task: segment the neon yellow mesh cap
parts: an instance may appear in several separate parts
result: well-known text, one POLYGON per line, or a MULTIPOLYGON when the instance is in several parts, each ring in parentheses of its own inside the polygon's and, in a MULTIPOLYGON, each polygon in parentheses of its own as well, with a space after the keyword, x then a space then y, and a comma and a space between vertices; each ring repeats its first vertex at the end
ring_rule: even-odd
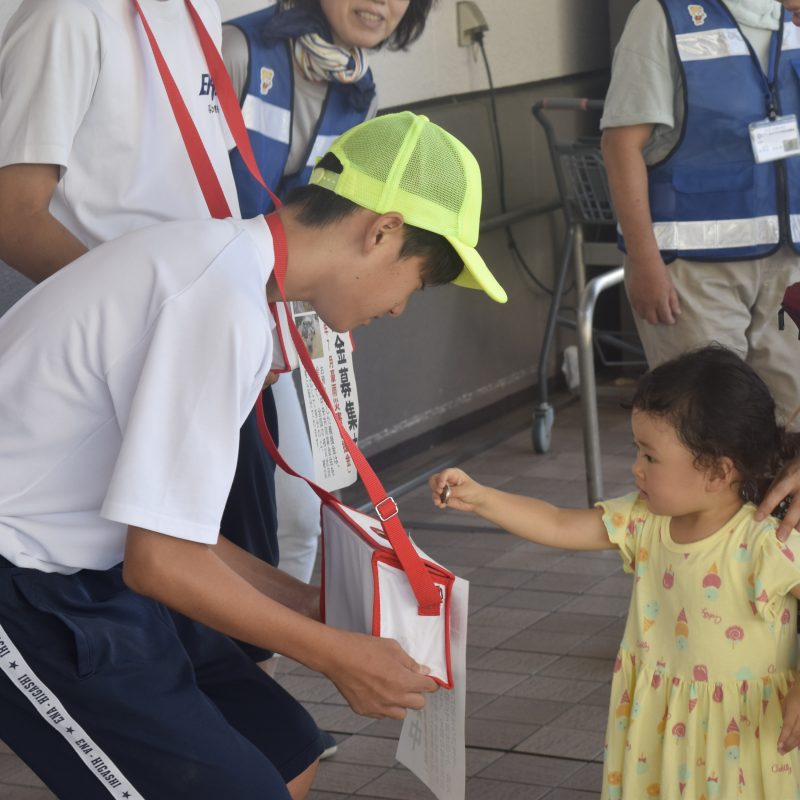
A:
POLYGON ((465 287, 484 290, 496 302, 506 303, 507 294, 496 280, 475 248, 478 240, 482 194, 480 170, 475 158, 461 142, 424 116, 406 112, 377 117, 358 125, 337 138, 328 150, 341 161, 343 168, 341 174, 319 168, 312 170, 310 183, 324 188, 378 214, 399 212, 406 223, 445 236, 463 261, 465 267, 453 283, 465 287))

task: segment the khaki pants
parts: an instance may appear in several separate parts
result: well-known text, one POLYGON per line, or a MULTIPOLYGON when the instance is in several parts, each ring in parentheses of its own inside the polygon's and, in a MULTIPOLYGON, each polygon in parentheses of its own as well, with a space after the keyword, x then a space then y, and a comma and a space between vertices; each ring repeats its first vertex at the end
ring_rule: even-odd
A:
POLYGON ((653 367, 686 351, 715 341, 737 352, 768 383, 783 421, 788 420, 800 404, 800 344, 797 327, 787 316, 784 331, 778 330, 778 313, 785 289, 789 284, 800 281, 800 256, 787 246, 771 257, 752 261, 708 263, 678 259, 668 265, 682 311, 675 325, 653 325, 636 317, 637 328, 649 365, 653 367))

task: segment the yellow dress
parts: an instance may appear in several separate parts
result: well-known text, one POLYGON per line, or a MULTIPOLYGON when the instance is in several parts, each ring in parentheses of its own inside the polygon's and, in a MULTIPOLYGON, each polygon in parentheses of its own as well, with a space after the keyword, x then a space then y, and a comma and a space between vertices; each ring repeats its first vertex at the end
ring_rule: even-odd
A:
POLYGON ((800 535, 793 533, 785 545, 775 537, 776 520, 754 521, 755 506, 747 503, 721 530, 701 541, 684 546, 671 540, 668 518, 650 514, 636 494, 600 503, 610 540, 620 548, 625 570, 635 576, 626 628, 614 668, 606 741, 602 799, 607 800, 734 800, 800 800, 800 759, 796 749, 787 756, 778 755, 777 740, 782 724, 781 701, 793 683, 796 660, 796 599, 788 592, 800 582, 800 535))

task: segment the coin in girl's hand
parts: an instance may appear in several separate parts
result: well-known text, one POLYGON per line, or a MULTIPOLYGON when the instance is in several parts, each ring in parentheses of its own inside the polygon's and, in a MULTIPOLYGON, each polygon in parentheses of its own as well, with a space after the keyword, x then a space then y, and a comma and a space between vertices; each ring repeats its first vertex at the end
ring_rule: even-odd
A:
POLYGON ((443 505, 447 505, 450 498, 451 493, 451 489, 449 485, 450 484, 446 484, 444 488, 440 494, 440 501, 443 505))

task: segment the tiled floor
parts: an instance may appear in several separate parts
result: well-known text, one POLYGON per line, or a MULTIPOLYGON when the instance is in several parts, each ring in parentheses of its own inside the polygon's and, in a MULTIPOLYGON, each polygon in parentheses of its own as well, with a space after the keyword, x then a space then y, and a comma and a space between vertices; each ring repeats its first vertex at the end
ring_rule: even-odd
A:
MULTIPOLYGON (((401 512, 406 526, 426 552, 469 580, 471 610, 468 653, 467 740, 467 800, 591 800, 599 795, 603 736, 612 663, 622 631, 630 587, 616 553, 567 553, 522 542, 469 516, 434 510, 423 485, 401 497, 401 512)), ((311 797, 315 800, 423 800, 434 797, 415 777, 393 760, 400 723, 372 720, 354 715, 329 680, 285 659, 278 669, 281 682, 308 707, 320 725, 335 734, 340 743, 337 756, 321 764, 311 797)), ((460 464, 479 480, 504 489, 537 496, 561 505, 582 506, 586 501, 579 405, 575 402, 557 411, 550 454, 536 456, 531 449, 527 413, 514 415, 393 470, 393 477, 407 481, 409 468, 418 473, 463 451, 473 454, 460 464), (498 431, 513 431, 497 444, 498 431)), ((606 496, 628 491, 632 450, 628 414, 618 403, 625 390, 604 390, 599 399, 606 496)), ((0 797, 4 800, 43 800, 54 797, 20 761, 0 744, 0 797)))

